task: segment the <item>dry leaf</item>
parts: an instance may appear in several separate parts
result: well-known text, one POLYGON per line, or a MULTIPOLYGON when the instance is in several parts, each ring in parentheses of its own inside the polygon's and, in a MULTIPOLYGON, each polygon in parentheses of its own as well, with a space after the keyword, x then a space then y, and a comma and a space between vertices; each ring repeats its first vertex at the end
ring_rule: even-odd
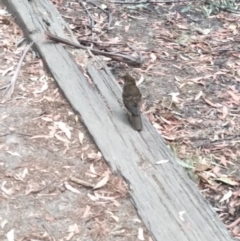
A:
POLYGON ((115 216, 112 212, 108 211, 105 211, 105 212, 110 214, 112 219, 113 219, 117 222, 119 222, 119 217, 115 216))
POLYGON ((93 189, 94 190, 102 187, 105 186, 109 179, 109 174, 106 174, 95 186, 93 189))
POLYGON ((66 124, 67 123, 59 122, 55 122, 54 124, 61 130, 64 132, 68 139, 71 139, 71 131, 69 131, 73 129, 66 124))
POLYGON ((99 199, 108 200, 113 201, 117 198, 119 198, 119 196, 115 196, 111 197, 109 196, 104 196, 100 195, 96 192, 94 192, 96 198, 97 197, 99 199))
POLYGON ((82 150, 85 151, 89 149, 89 144, 86 145, 88 146, 83 147, 82 150))
POLYGON ((7 151, 7 153, 11 154, 12 156, 16 156, 21 157, 21 155, 16 152, 7 151))
POLYGON ((179 29, 188 30, 188 27, 185 25, 180 24, 176 24, 176 25, 179 29))
POLYGON ((44 138, 48 139, 54 137, 51 135, 38 135, 30 137, 30 139, 35 139, 44 138))
POLYGON ((6 236, 8 241, 14 241, 15 240, 14 237, 14 229, 11 229, 7 234, 6 236))
POLYGON ((57 139, 65 143, 70 143, 70 141, 65 138, 61 136, 56 133, 55 135, 56 139, 57 139))
POLYGON ((181 95, 178 93, 171 93, 168 95, 172 96, 172 102, 176 103, 180 103, 179 102, 181 99, 176 96, 181 95))
POLYGON ((233 194, 231 190, 229 190, 223 197, 219 202, 221 203, 229 199, 232 195, 233 194))
POLYGON ((32 93, 37 94, 42 93, 48 89, 48 85, 45 79, 44 84, 41 88, 40 90, 37 90, 32 93))
POLYGON ((91 199, 89 200, 95 201, 99 200, 99 198, 88 193, 87 196, 91 199))
POLYGON ((221 107, 221 105, 217 103, 218 104, 215 104, 209 100, 205 98, 203 98, 206 103, 213 107, 218 108, 216 107, 221 107))
POLYGON ((78 123, 79 119, 77 115, 75 115, 75 119, 74 117, 76 123, 78 123))
POLYGON ((13 71, 14 67, 15 66, 12 66, 10 67, 4 71, 2 72, 2 76, 5 76, 8 72, 13 71))
POLYGON ((199 172, 207 171, 207 170, 211 169, 211 166, 207 164, 204 164, 200 163, 196 165, 194 169, 194 171, 199 172))
POLYGON ((83 144, 84 134, 83 133, 79 131, 79 136, 78 134, 80 144, 82 145, 83 144))
POLYGON ((115 216, 116 215, 111 215, 111 218, 115 220, 117 222, 119 222, 119 217, 115 216))
POLYGON ((235 94, 233 91, 227 91, 235 101, 239 102, 240 100, 240 95, 235 94))
POLYGON ((142 74, 140 78, 136 83, 136 85, 139 86, 144 80, 144 78, 142 74))
POLYGON ((111 234, 117 236, 119 235, 120 237, 121 235, 122 234, 127 230, 123 229, 119 229, 121 230, 112 231, 111 234))
POLYGON ((94 167, 94 166, 93 162, 90 166, 90 170, 93 174, 97 174, 94 167))
POLYGON ((83 215, 82 218, 85 218, 89 216, 91 207, 87 205, 83 215))
POLYGON ((124 27, 126 33, 127 31, 128 33, 130 26, 130 25, 128 25, 124 27))
POLYGON ((152 63, 156 61, 157 57, 154 53, 151 53, 150 55, 151 59, 150 62, 152 63))
POLYGON ((99 176, 98 175, 95 170, 93 162, 90 166, 90 171, 89 175, 90 175, 95 178, 95 177, 99 176))
POLYGON ((211 29, 203 29, 195 27, 194 29, 199 33, 205 35, 209 34, 211 31, 211 29))
POLYGON ((187 58, 180 54, 179 57, 184 60, 186 61, 190 59, 188 58, 187 58))
POLYGON ((90 153, 87 155, 89 159, 97 161, 101 159, 102 155, 101 152, 96 152, 98 153, 91 152, 93 153, 90 153))
POLYGON ((1 224, 1 228, 4 229, 5 225, 9 222, 5 219, 4 219, 1 224))
POLYGON ((145 240, 144 237, 143 228, 139 228, 138 231, 138 239, 141 240, 145 240))
POLYGON ((68 182, 64 182, 64 184, 66 188, 67 189, 72 192, 78 194, 80 194, 80 192, 76 189, 71 186, 68 182))
POLYGON ((227 161, 225 157, 225 156, 222 155, 220 158, 220 162, 226 167, 227 165, 227 161))
POLYGON ((214 183, 215 182, 211 181, 208 174, 203 172, 199 172, 198 175, 198 176, 203 182, 207 182, 208 184, 213 185, 214 183))
POLYGON ((1 184, 1 189, 5 194, 9 195, 9 196, 13 194, 13 193, 12 189, 8 188, 10 189, 5 188, 5 183, 6 185, 7 181, 3 181, 2 186, 1 184))
POLYGON ((228 113, 228 108, 225 106, 223 106, 222 111, 222 116, 219 118, 224 119, 227 117, 228 113))
POLYGON ((1 16, 6 15, 9 13, 4 9, 0 9, 0 15, 3 15, 1 16))
POLYGON ((197 77, 195 78, 189 79, 189 81, 191 81, 195 83, 198 83, 200 79, 201 80, 205 77, 197 77))
POLYGON ((194 99, 195 101, 199 99, 203 94, 203 92, 201 90, 195 97, 194 99))
POLYGON ((70 232, 67 237, 64 238, 68 241, 71 240, 74 235, 74 232, 70 232))
POLYGON ((26 168, 25 167, 21 175, 22 178, 25 178, 28 173, 28 169, 26 168))
POLYGON ((77 234, 80 232, 80 231, 77 224, 76 223, 74 224, 69 226, 68 231, 69 232, 73 232, 77 234))
POLYGON ((47 122, 52 122, 54 120, 52 118, 46 117, 41 117, 41 119, 47 122))

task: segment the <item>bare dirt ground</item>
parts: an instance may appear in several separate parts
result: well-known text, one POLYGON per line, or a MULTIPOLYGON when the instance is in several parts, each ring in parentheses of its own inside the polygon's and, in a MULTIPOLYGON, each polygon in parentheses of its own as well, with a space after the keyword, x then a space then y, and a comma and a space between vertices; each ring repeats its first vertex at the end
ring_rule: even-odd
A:
MULTIPOLYGON (((200 8, 202 4, 156 4, 122 5, 111 4, 107 2, 99 6, 112 14, 112 30, 106 31, 107 21, 106 14, 92 5, 85 5, 94 20, 93 32, 85 9, 76 1, 52 1, 75 33, 81 39, 112 43, 126 42, 136 47, 142 53, 145 63, 141 68, 131 67, 104 57, 116 78, 121 82, 120 75, 124 72, 129 71, 142 82, 140 86, 145 101, 143 111, 179 157, 185 161, 182 165, 187 168, 188 173, 199 185, 200 189, 218 213, 236 239, 240 239, 239 164, 240 103, 239 40, 239 15, 221 11, 205 19, 200 8)), ((76 116, 59 91, 53 80, 44 72, 41 60, 34 57, 34 53, 27 53, 14 93, 10 101, 2 101, 0 105, 0 156, 1 180, 0 235, 3 240, 10 240, 14 232, 17 240, 142 240, 142 229, 146 240, 151 240, 144 228, 128 198, 125 184, 120 177, 111 174, 101 155, 76 116), (70 181, 70 175, 95 185, 100 185, 99 189, 93 190, 70 181)), ((11 78, 24 46, 14 46, 23 36, 11 17, 7 15, 1 5, 0 14, 1 80, 6 81, 11 78)), ((127 53, 133 52, 126 45, 108 45, 102 49, 127 53)), ((71 51, 80 67, 84 70, 84 59, 89 56, 77 56, 71 51)))

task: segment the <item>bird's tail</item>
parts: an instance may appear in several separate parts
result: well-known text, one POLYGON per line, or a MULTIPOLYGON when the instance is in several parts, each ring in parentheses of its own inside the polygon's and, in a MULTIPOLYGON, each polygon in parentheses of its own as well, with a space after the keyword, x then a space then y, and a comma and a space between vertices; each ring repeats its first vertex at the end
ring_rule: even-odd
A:
POLYGON ((142 122, 141 115, 132 115, 131 121, 132 123, 133 128, 138 131, 141 131, 143 128, 143 126, 142 122))

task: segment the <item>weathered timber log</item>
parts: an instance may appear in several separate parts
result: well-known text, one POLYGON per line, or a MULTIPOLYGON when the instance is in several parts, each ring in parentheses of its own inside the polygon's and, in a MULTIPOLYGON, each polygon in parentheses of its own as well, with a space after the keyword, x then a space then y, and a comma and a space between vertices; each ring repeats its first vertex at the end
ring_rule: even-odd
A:
POLYGON ((53 33, 66 38, 61 26, 65 26, 65 30, 72 36, 72 40, 76 41, 66 24, 49 0, 34 1, 24 0, 2 0, 14 16, 28 39, 35 42, 35 46, 49 70, 70 103, 79 114, 107 162, 114 172, 119 172, 129 185, 129 191, 131 199, 144 223, 155 241, 228 241, 232 240, 228 232, 216 214, 202 196, 185 172, 176 162, 176 158, 170 151, 159 134, 151 125, 146 118, 143 118, 144 130, 140 133, 133 130, 129 124, 123 110, 121 98, 121 89, 106 66, 99 70, 94 64, 88 66, 88 72, 95 84, 96 88, 91 87, 77 66, 63 46, 59 44, 47 44, 42 41, 46 29, 53 33), (156 165, 156 161, 169 160, 166 164, 156 165))

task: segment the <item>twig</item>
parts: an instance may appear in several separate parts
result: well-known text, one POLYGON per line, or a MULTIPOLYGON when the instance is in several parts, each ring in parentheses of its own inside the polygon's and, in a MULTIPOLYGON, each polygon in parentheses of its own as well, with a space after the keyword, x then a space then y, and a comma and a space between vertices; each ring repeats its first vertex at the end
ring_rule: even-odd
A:
POLYGON ((26 39, 24 38, 22 38, 16 42, 15 47, 19 47, 26 39))
POLYGON ((33 44, 35 42, 31 42, 25 49, 20 59, 16 69, 13 76, 12 77, 9 84, 2 88, 2 89, 6 89, 5 90, 3 94, 3 98, 5 95, 6 99, 10 99, 14 91, 16 81, 19 74, 22 63, 27 53, 33 44))
POLYGON ((38 190, 34 190, 30 191, 27 195, 40 193, 42 191, 47 188, 56 181, 56 177, 55 179, 45 186, 38 190))
POLYGON ((113 45, 125 45, 125 43, 117 43, 105 42, 101 42, 89 40, 84 40, 80 39, 78 40, 81 44, 82 42, 85 43, 83 42, 87 43, 91 43, 102 46, 107 47, 113 45))
POLYGON ((93 33, 94 23, 94 19, 93 19, 91 14, 86 7, 84 3, 80 0, 78 0, 79 4, 83 7, 88 16, 88 17, 90 24, 92 38, 93 40, 93 33))
MULTIPOLYGON (((141 58, 140 59, 140 55, 138 59, 137 59, 129 55, 121 54, 113 52, 106 52, 91 48, 90 47, 91 52, 92 52, 95 54, 106 56, 118 61, 126 62, 133 65, 141 65, 143 62, 141 58)), ((84 46, 80 44, 77 44, 65 39, 52 34, 46 31, 45 34, 49 39, 53 41, 63 43, 72 46, 76 48, 85 49, 83 50, 88 50, 89 48, 84 46)))
POLYGON ((4 134, 0 134, 0 137, 11 135, 17 134, 16 135, 28 136, 32 137, 32 135, 28 134, 21 133, 15 132, 11 132, 4 134))
POLYGON ((96 7, 107 15, 108 19, 108 25, 107 29, 110 30, 111 28, 112 16, 109 11, 107 11, 104 9, 100 7, 96 4, 92 2, 90 2, 90 1, 86 3, 91 4, 96 7))
POLYGON ((78 184, 79 184, 86 187, 93 188, 95 187, 95 185, 85 181, 72 176, 70 176, 69 179, 70 181, 75 183, 78 184))
POLYGON ((91 57, 92 57, 94 61, 98 63, 100 69, 103 67, 98 58, 98 57, 93 54, 89 48, 88 47, 88 52, 91 57))

